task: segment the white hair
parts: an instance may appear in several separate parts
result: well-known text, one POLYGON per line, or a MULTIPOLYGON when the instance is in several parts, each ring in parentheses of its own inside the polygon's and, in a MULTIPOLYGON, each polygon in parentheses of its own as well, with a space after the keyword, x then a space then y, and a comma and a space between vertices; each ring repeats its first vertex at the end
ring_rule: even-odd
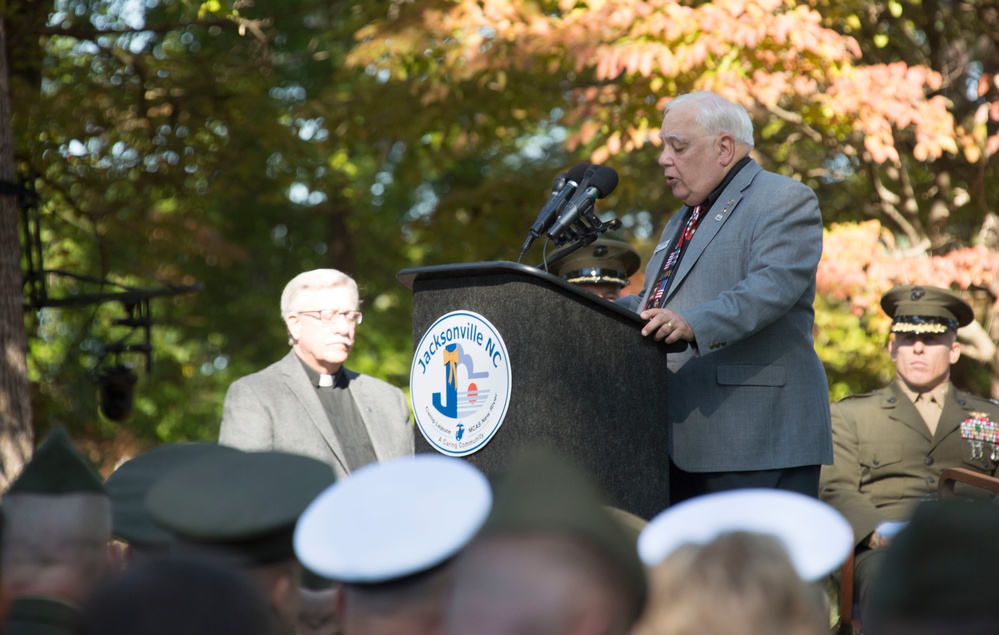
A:
POLYGON ((317 269, 300 273, 288 282, 282 293, 280 307, 282 320, 301 308, 296 305, 297 298, 302 291, 308 289, 331 289, 345 287, 351 292, 355 306, 359 305, 359 293, 356 281, 346 274, 336 269, 317 269))
POLYGON ((709 133, 718 134, 731 134, 737 142, 754 148, 753 123, 745 108, 709 91, 699 91, 678 96, 669 102, 664 109, 664 114, 678 107, 686 105, 693 105, 698 108, 697 123, 709 133))

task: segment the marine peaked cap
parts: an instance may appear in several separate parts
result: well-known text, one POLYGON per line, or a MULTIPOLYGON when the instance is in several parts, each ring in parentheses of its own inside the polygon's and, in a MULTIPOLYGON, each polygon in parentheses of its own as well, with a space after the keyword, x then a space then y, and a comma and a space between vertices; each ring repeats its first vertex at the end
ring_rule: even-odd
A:
MULTIPOLYGON (((555 263, 553 273, 574 284, 615 284, 622 287, 627 286, 630 276, 636 272, 640 265, 640 254, 626 242, 614 239, 600 238, 589 245, 578 249, 555 263)), ((553 257, 558 256, 558 251, 553 257)))
POLYGON ((904 285, 894 287, 882 296, 881 305, 886 314, 893 319, 891 333, 942 333, 956 330, 971 323, 974 319, 974 314, 970 305, 962 298, 950 290, 932 286, 920 285, 904 285))
POLYGON ((160 527, 148 515, 145 504, 147 492, 164 475, 186 463, 214 453, 239 452, 234 448, 209 442, 164 443, 147 450, 122 463, 106 480, 105 487, 111 500, 112 518, 112 533, 119 538, 142 548, 165 548, 174 541, 173 535, 160 527))
POLYGON ((147 513, 156 523, 185 543, 211 548, 254 564, 264 564, 294 557, 292 538, 297 518, 323 490, 336 480, 330 465, 316 459, 279 451, 237 452, 211 453, 186 463, 166 474, 151 487, 146 498, 147 513))

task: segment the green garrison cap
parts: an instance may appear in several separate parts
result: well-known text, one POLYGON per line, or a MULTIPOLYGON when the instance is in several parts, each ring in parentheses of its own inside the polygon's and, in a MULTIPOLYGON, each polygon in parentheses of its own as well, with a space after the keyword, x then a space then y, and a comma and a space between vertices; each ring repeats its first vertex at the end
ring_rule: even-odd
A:
POLYGON ((916 509, 909 523, 900 531, 887 550, 881 567, 872 583, 869 599, 864 609, 864 631, 873 635, 940 635, 955 633, 966 635, 991 635, 999 632, 999 604, 995 600, 994 566, 999 560, 999 508, 992 502, 945 499, 921 503, 916 509))
MULTIPOLYGON (((625 241, 605 238, 599 238, 588 246, 577 249, 560 260, 555 261, 553 273, 574 284, 616 284, 622 287, 627 285, 630 277, 640 266, 640 254, 625 241)), ((556 252, 551 258, 555 258, 560 252, 556 252)))
POLYGON ((83 493, 105 494, 105 489, 102 479, 89 462, 78 450, 63 427, 55 426, 36 449, 30 461, 8 490, 6 494, 46 494, 51 495, 83 493))
POLYGON ((886 314, 893 319, 891 331, 895 333, 942 333, 956 330, 971 323, 975 319, 971 306, 957 294, 949 290, 937 287, 921 285, 903 285, 894 287, 882 296, 881 305, 886 314))
POLYGON ((147 492, 158 479, 187 462, 217 453, 238 452, 233 448, 212 443, 176 443, 159 445, 139 454, 120 465, 106 480, 105 486, 111 502, 113 535, 135 546, 154 549, 168 546, 173 540, 173 536, 158 526, 148 515, 145 504, 147 492))
POLYGON ((591 477, 554 449, 542 445, 519 450, 514 456, 508 468, 494 477, 494 498, 493 509, 482 530, 483 534, 512 531, 552 530, 566 533, 595 547, 614 562, 630 585, 637 608, 645 604, 646 582, 644 567, 638 556, 634 532, 627 532, 623 523, 609 511, 603 495, 591 477))
POLYGON ((253 452, 236 451, 211 454, 186 463, 162 477, 149 490, 146 501, 147 511, 156 523, 185 543, 218 549, 250 563, 262 564, 294 557, 293 534, 297 519, 317 495, 336 480, 332 468, 325 463, 308 457, 277 451, 253 452))

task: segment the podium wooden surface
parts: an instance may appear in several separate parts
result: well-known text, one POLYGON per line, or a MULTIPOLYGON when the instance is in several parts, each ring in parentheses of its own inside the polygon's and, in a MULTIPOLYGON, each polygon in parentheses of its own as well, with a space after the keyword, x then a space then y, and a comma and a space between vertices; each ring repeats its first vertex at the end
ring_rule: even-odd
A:
MULTIPOLYGON (((522 445, 544 443, 554 446, 593 474, 611 504, 648 519, 669 505, 666 411, 667 353, 677 349, 641 336, 642 321, 637 315, 532 266, 502 261, 411 268, 400 271, 396 277, 413 291, 413 347, 442 315, 458 310, 476 312, 494 325, 505 341, 511 366, 510 402, 504 421, 489 443, 477 452, 463 457, 487 473, 505 466, 511 454, 522 445)), ((417 453, 438 451, 417 431, 417 453)))

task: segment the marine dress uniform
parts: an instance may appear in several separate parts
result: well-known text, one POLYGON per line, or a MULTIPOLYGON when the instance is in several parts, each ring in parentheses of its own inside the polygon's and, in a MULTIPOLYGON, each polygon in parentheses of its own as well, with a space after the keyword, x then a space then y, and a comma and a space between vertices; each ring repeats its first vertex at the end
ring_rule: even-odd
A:
POLYGON ((993 476, 997 467, 987 454, 981 458, 972 458, 971 445, 961 437, 961 423, 982 411, 993 421, 999 420, 999 404, 955 389, 950 383, 939 389, 944 404, 936 432, 932 435, 898 379, 884 388, 863 394, 849 396, 831 407, 833 426, 834 464, 823 471, 821 496, 847 517, 859 542, 867 538, 883 521, 906 521, 919 501, 935 496, 941 472, 947 467, 962 467, 993 476))
MULTIPOLYGON (((915 392, 899 377, 887 386, 867 393, 849 396, 831 406, 834 458, 833 465, 823 467, 820 484, 820 498, 840 511, 851 524, 856 542, 855 581, 861 607, 883 550, 870 547, 871 536, 883 522, 907 522, 920 501, 935 498, 941 473, 947 467, 961 467, 994 476, 998 467, 988 454, 976 458, 971 445, 961 434, 961 423, 983 417, 999 422, 999 403, 956 389, 948 380, 924 393, 915 392)), ((882 307, 893 320, 892 333, 947 333, 970 323, 974 317, 971 309, 963 299, 949 291, 927 286, 906 285, 889 291, 882 299, 882 307)))

